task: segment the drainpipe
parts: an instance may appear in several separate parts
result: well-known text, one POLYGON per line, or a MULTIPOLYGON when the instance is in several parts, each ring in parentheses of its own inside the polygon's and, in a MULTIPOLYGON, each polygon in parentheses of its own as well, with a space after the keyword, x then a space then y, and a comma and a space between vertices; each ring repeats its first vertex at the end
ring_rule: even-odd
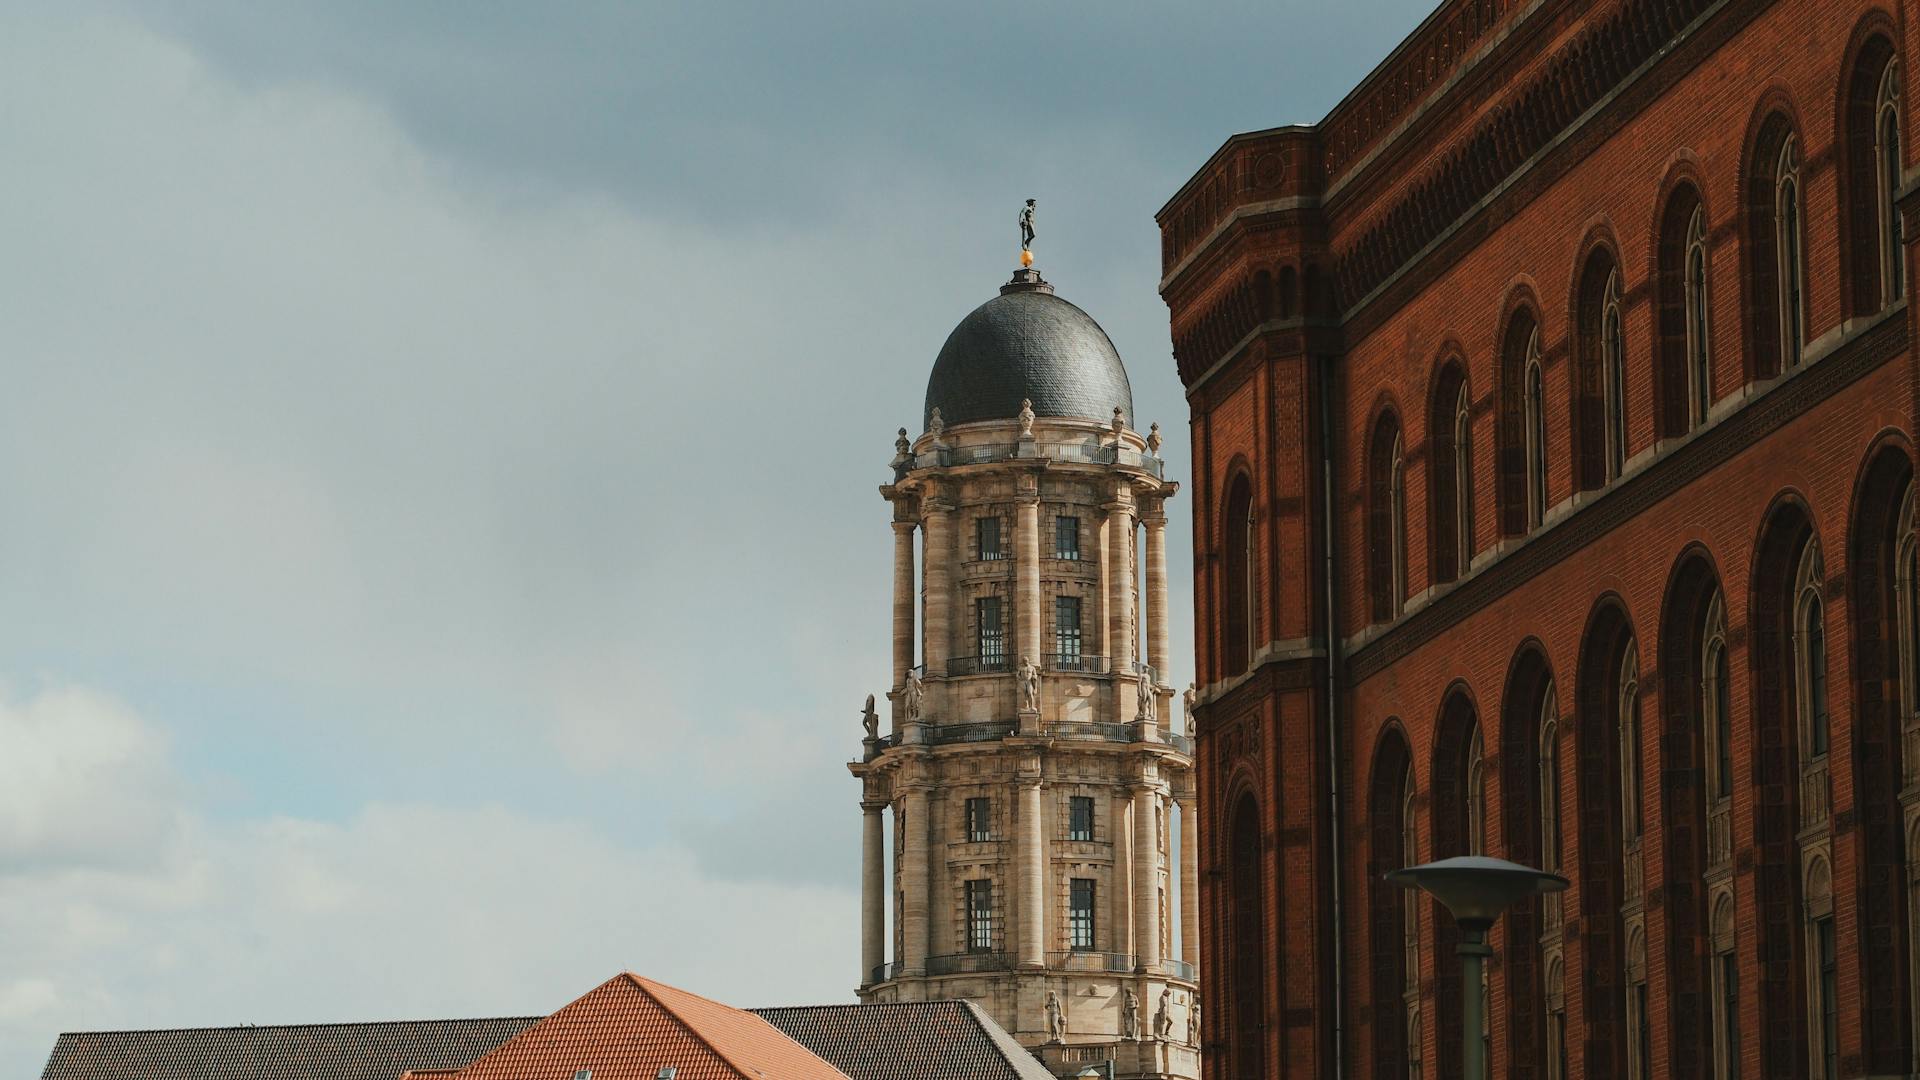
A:
POLYGON ((1334 357, 1323 357, 1319 398, 1320 439, 1323 462, 1324 536, 1324 579, 1326 630, 1327 779, 1330 814, 1330 834, 1329 851, 1333 865, 1331 888, 1333 1014, 1333 1077, 1344 1078, 1344 925, 1342 889, 1343 867, 1342 862, 1343 840, 1339 742, 1336 703, 1338 699, 1336 664, 1340 646, 1336 625, 1337 598, 1334 555, 1334 514, 1336 506, 1333 471, 1334 443, 1329 399, 1333 382, 1334 357))

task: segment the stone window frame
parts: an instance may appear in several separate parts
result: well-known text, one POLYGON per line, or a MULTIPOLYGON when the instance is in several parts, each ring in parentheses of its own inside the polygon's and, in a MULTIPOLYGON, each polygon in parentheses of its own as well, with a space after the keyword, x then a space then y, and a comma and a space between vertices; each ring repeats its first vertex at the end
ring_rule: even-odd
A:
POLYGON ((1775 160, 1773 207, 1774 251, 1780 340, 1779 371, 1783 373, 1799 366, 1804 359, 1805 305, 1805 284, 1802 270, 1804 237, 1803 220, 1804 214, 1797 133, 1786 134, 1775 160))
POLYGON ((1099 951, 1099 882, 1097 877, 1069 877, 1068 882, 1066 933, 1068 951, 1079 952, 1099 951), (1082 886, 1084 886, 1085 904, 1080 903, 1082 886))
POLYGON ((1876 204, 1883 308, 1891 306, 1905 294, 1903 222, 1895 206, 1903 170, 1900 152, 1900 96, 1898 58, 1896 54, 1888 60, 1880 78, 1875 107, 1874 150, 1876 185, 1876 204))
POLYGON ((1697 203, 1689 219, 1682 274, 1683 311, 1685 320, 1687 408, 1688 429, 1697 428, 1706 422, 1712 402, 1711 333, 1710 325, 1711 295, 1707 280, 1710 266, 1705 208, 1703 203, 1697 203))
POLYGON ((984 877, 967 878, 962 881, 962 930, 963 952, 970 954, 994 953, 1004 951, 1004 928, 1000 915, 1000 888, 995 878, 990 874, 984 877), (983 899, 985 906, 976 906, 976 902, 983 899))
POLYGON ((1522 402, 1525 452, 1526 456, 1526 507, 1528 532, 1537 529, 1543 525, 1549 505, 1547 466, 1548 443, 1544 383, 1544 366, 1539 324, 1535 323, 1527 343, 1523 368, 1522 402))
POLYGON ((1624 473, 1627 456, 1625 357, 1625 332, 1618 265, 1610 270, 1604 286, 1600 320, 1600 330, 1602 346, 1605 456, 1605 478, 1608 483, 1618 479, 1624 473))
POLYGON ((1474 554, 1472 479, 1472 416, 1470 392, 1463 377, 1457 392, 1453 409, 1455 499, 1453 524, 1456 532, 1456 576, 1464 576, 1469 572, 1474 554))
POLYGON ((990 795, 969 795, 962 798, 962 833, 967 843, 983 843, 992 842, 998 834, 995 826, 993 800, 990 795))
MULTIPOLYGON (((1401 898, 1404 959, 1403 964, 1403 996, 1408 1040, 1405 1049, 1409 1077, 1420 1077, 1423 1059, 1421 1000, 1421 967, 1422 941, 1420 918, 1420 890, 1404 889, 1401 898)), ((1419 865, 1414 768, 1410 759, 1402 782, 1401 866, 1419 865)))
POLYGON ((1804 885, 1807 1013, 1807 1044, 1811 1080, 1839 1080, 1837 1036, 1838 1002, 1838 948, 1830 863, 1823 854, 1815 854, 1807 860, 1804 885))
POLYGON ((1711 919, 1710 1014, 1713 1073, 1711 1080, 1733 1080, 1738 1074, 1740 1048, 1738 1004, 1738 957, 1736 945, 1735 897, 1729 888, 1717 897, 1711 919))

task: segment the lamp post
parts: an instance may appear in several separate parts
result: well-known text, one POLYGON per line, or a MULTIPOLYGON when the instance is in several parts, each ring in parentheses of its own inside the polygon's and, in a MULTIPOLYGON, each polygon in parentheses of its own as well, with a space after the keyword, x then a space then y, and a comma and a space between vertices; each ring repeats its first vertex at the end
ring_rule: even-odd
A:
POLYGON ((1483 856, 1458 856, 1419 866, 1390 871, 1384 879, 1405 888, 1419 888, 1429 893, 1452 913, 1461 932, 1461 941, 1455 952, 1461 957, 1463 970, 1462 1017, 1466 1031, 1463 1040, 1463 1080, 1485 1080, 1487 1065, 1480 1033, 1483 1026, 1481 987, 1484 958, 1493 954, 1486 942, 1486 933, 1504 910, 1528 896, 1564 890, 1570 885, 1566 878, 1500 859, 1483 856))

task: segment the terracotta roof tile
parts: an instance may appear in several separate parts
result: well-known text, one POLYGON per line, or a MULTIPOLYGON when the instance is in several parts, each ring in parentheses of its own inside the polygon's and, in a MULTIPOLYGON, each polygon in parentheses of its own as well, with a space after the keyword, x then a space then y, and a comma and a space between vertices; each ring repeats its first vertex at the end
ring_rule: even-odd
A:
POLYGON ((405 1069, 458 1069, 537 1022, 539 1017, 64 1033, 59 1037, 42 1074, 42 1080, 396 1080, 405 1069))
POLYGON ((676 1080, 848 1080, 843 1074, 758 1016, 630 973, 622 973, 452 1074, 453 1080, 573 1080, 580 1070, 591 1070, 593 1080, 655 1080, 663 1067, 674 1068, 676 1080))

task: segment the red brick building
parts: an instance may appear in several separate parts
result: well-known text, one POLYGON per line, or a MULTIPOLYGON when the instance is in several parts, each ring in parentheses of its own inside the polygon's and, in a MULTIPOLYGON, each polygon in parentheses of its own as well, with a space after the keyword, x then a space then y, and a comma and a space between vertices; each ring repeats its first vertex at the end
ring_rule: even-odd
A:
POLYGON ((1492 1074, 1502 1077, 1863 1077, 1915 1072, 1920 849, 1920 638, 1911 482, 1917 382, 1912 318, 1911 108, 1902 57, 1920 41, 1915 0, 1448 0, 1322 122, 1232 137, 1161 212, 1165 298, 1192 413, 1206 1068, 1212 1078, 1458 1076, 1463 993, 1487 994, 1492 1074), (1461 987, 1445 912, 1380 880, 1388 868, 1478 851, 1560 871, 1574 886, 1501 919, 1487 987, 1461 987))

